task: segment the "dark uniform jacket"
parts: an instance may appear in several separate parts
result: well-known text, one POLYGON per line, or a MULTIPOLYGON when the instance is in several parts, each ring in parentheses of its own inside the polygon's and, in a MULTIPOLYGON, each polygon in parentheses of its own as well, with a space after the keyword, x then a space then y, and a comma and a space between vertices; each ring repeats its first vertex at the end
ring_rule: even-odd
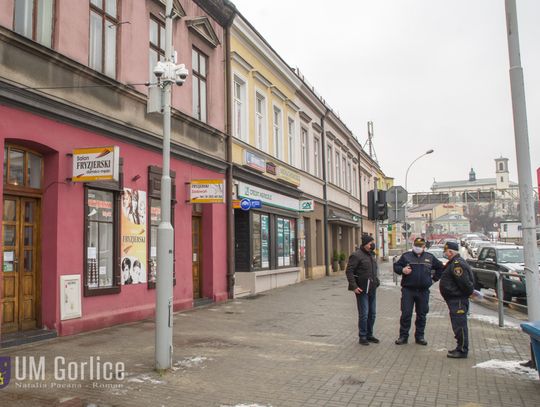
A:
POLYGON ((397 262, 395 262, 393 268, 395 273, 402 276, 401 285, 403 287, 419 289, 427 289, 433 284, 432 275, 432 270, 440 273, 444 268, 443 264, 432 254, 424 251, 420 256, 413 252, 410 251, 403 254, 397 262), (403 274, 403 268, 408 265, 410 265, 412 269, 411 273, 407 275, 403 274))
POLYGON ((469 265, 460 255, 456 255, 455 257, 448 261, 440 279, 440 292, 444 299, 459 298, 465 298, 470 296, 474 290, 474 278, 469 265))
POLYGON ((362 247, 352 254, 349 258, 346 270, 346 274, 349 285, 348 286, 348 290, 353 291, 359 287, 366 293, 370 293, 375 292, 375 290, 380 284, 378 277, 378 268, 375 256, 375 254, 365 251, 362 247))

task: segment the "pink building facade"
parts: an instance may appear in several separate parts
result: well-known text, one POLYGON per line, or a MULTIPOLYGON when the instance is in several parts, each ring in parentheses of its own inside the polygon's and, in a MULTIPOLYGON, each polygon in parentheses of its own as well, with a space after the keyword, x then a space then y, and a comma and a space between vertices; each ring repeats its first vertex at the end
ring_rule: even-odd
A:
MULTIPOLYGON (((155 304, 156 232, 159 216, 162 115, 147 113, 147 82, 154 82, 151 65, 164 55, 164 6, 162 1, 93 0, 72 2, 48 0, 21 1, 7 0, 0 11, 0 141, 4 148, 4 156, 1 210, 3 214, 2 269, 0 276, 0 336, 4 344, 17 343, 22 333, 37 331, 62 336, 153 317, 155 304), (118 147, 120 161, 118 181, 72 182, 72 152, 78 148, 118 147)), ((226 142, 225 27, 232 11, 218 1, 175 0, 174 44, 178 63, 184 63, 191 73, 184 86, 173 89, 172 147, 171 168, 173 172, 173 219, 175 230, 175 265, 174 310, 187 309, 199 302, 222 301, 228 298, 226 204, 189 204, 189 184, 195 180, 224 180, 227 167, 226 142)))

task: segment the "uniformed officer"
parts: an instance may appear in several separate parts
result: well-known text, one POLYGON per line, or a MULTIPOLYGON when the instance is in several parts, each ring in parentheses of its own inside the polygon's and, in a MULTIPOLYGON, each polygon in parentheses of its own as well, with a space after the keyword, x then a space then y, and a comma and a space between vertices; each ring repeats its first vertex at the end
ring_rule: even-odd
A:
MULTIPOLYGON (((467 316, 469 308, 469 296, 474 292, 474 278, 471 270, 468 264, 459 254, 459 247, 457 243, 453 242, 447 242, 444 248, 444 257, 449 259, 444 269, 440 278, 440 291, 448 306, 452 327, 457 344, 456 348, 448 352, 447 357, 452 358, 467 358, 468 352, 468 335, 467 316)), ((435 280, 439 277, 436 273, 435 280)))
POLYGON ((406 344, 408 340, 414 306, 416 312, 415 331, 415 343, 422 345, 427 345, 424 335, 426 323, 427 314, 429 310, 429 289, 432 284, 432 271, 442 273, 443 265, 435 256, 430 253, 425 251, 426 245, 425 239, 421 238, 416 238, 413 244, 412 250, 403 254, 398 261, 394 263, 394 272, 399 275, 402 275, 401 284, 402 288, 400 325, 399 338, 394 342, 398 345, 406 344))

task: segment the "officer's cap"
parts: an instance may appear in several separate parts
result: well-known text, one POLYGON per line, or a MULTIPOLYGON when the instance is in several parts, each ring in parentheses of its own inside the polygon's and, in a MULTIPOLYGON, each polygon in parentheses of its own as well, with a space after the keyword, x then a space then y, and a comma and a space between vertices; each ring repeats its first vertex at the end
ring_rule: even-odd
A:
POLYGON ((459 245, 455 242, 450 241, 446 243, 444 247, 445 250, 450 249, 450 250, 459 251, 459 245))
POLYGON ((426 242, 424 238, 419 237, 414 240, 414 246, 422 247, 426 245, 426 242))

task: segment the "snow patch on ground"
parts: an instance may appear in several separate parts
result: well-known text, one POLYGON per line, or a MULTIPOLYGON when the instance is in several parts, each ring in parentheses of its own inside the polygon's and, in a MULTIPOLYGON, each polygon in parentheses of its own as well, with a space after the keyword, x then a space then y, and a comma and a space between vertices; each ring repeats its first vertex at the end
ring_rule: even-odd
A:
POLYGON ((186 369, 194 367, 204 367, 203 363, 208 360, 212 360, 213 359, 201 356, 196 356, 192 357, 188 357, 178 361, 173 364, 172 370, 175 371, 181 369, 186 369))
POLYGON ((533 380, 538 380, 539 378, 538 372, 536 370, 526 367, 519 365, 525 361, 514 361, 493 359, 488 361, 479 363, 472 368, 478 368, 494 370, 500 373, 505 374, 512 374, 521 376, 533 380))
MULTIPOLYGON (((494 325, 498 325, 499 321, 498 316, 493 316, 478 314, 472 314, 468 317, 471 319, 474 319, 479 321, 488 323, 494 325)), ((505 329, 520 329, 519 325, 512 322, 506 321, 503 323, 506 325, 502 328, 505 329)))
POLYGON ((273 406, 269 405, 251 404, 237 404, 233 406, 231 405, 222 405, 219 407, 271 407, 273 406))
POLYGON ((382 280, 381 282, 380 280, 380 284, 379 288, 387 287, 388 288, 398 288, 399 286, 399 282, 396 286, 396 284, 394 281, 390 280, 382 280))
POLYGON ((137 383, 141 383, 160 384, 166 384, 166 382, 164 381, 155 379, 151 377, 147 374, 142 374, 128 379, 128 382, 137 383))

